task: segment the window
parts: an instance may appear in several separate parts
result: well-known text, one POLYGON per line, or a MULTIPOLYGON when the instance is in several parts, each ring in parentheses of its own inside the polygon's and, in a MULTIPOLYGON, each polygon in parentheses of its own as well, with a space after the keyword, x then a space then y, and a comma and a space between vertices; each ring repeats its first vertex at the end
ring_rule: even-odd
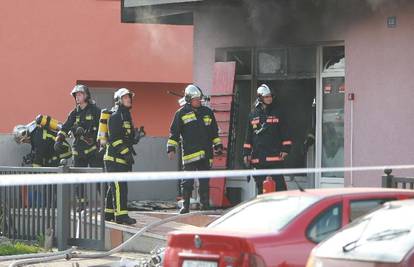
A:
POLYGON ((338 203, 332 206, 325 210, 316 217, 313 221, 308 228, 307 232, 307 236, 312 242, 318 243, 322 241, 334 233, 341 228, 342 216, 342 205, 338 203))
POLYGON ((278 231, 287 225, 297 216, 313 204, 319 200, 320 198, 304 196, 276 196, 274 197, 260 198, 240 205, 234 208, 227 213, 210 224, 207 228, 245 232, 264 233, 273 233, 278 231))
POLYGON ((225 61, 232 61, 236 62, 236 75, 248 75, 252 74, 252 55, 251 50, 243 50, 239 51, 229 51, 227 54, 227 60, 225 61))
POLYGON ((370 199, 368 200, 361 200, 351 201, 350 204, 350 222, 351 222, 357 218, 364 215, 380 206, 386 202, 390 201, 395 199, 370 199))
POLYGON ((323 71, 326 72, 336 71, 345 69, 345 51, 344 46, 329 46, 323 48, 323 71))
POLYGON ((287 75, 287 49, 272 49, 268 50, 259 51, 257 57, 258 63, 258 67, 257 65, 259 75, 287 75))

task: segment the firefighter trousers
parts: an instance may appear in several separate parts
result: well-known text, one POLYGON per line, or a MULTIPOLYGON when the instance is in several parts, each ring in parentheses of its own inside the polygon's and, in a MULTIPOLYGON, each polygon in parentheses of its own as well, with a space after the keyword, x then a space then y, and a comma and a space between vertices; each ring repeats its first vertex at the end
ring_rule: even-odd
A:
MULTIPOLYGON (((74 155, 74 167, 85 167, 102 168, 104 167, 103 160, 99 157, 97 153, 93 153, 92 155, 82 157, 74 155)), ((85 201, 85 189, 86 189, 84 184, 80 184, 76 186, 76 195, 81 204, 81 206, 83 206, 85 201)), ((98 192, 99 193, 101 193, 100 186, 97 186, 98 192)))
MULTIPOLYGON (((200 201, 202 205, 204 205, 208 206, 209 204, 209 179, 207 178, 203 178, 199 179, 199 191, 200 201)), ((184 170, 187 171, 210 170, 210 163, 208 159, 203 159, 198 161, 189 163, 184 165, 184 170)), ((194 179, 183 179, 181 183, 181 187, 182 191, 184 197, 189 196, 187 197, 191 196, 194 186, 194 179)))
MULTIPOLYGON (((127 182, 112 182, 107 185, 107 192, 105 202, 106 202, 105 207, 105 212, 107 217, 115 216, 116 220, 121 220, 126 217, 128 217, 127 200, 128 202, 128 189, 127 182)), ((132 167, 128 165, 119 164, 105 161, 105 167, 107 172, 131 172, 132 167)))

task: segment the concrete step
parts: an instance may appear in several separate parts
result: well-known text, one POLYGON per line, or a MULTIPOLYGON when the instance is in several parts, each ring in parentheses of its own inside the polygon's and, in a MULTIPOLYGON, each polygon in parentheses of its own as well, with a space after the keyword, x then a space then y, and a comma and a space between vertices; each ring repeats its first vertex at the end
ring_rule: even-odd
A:
MULTIPOLYGON (((166 239, 169 232, 180 230, 185 230, 196 229, 205 226, 219 216, 213 215, 195 215, 195 216, 183 218, 176 221, 166 223, 150 230, 127 245, 124 250, 133 252, 148 253, 155 249, 166 245, 166 239)), ((177 215, 177 211, 155 212, 146 212, 130 211, 129 216, 137 220, 136 224, 131 226, 118 224, 111 222, 106 222, 106 241, 105 248, 109 250, 119 245, 127 240, 141 229, 149 224, 177 215)))

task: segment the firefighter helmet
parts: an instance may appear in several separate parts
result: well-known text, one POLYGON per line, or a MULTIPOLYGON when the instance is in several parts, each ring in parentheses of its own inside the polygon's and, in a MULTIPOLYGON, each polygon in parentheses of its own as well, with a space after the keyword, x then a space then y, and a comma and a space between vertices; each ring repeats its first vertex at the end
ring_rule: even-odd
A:
POLYGON ((13 136, 15 141, 19 144, 26 143, 30 142, 30 135, 36 127, 36 121, 34 121, 26 125, 18 125, 14 127, 13 132, 13 136))
POLYGON ((135 94, 126 88, 119 88, 114 94, 114 99, 116 104, 120 105, 122 97, 126 95, 130 95, 131 99, 135 96, 135 94))
POLYGON ((185 89, 184 96, 185 100, 187 103, 191 102, 191 100, 195 98, 200 98, 200 100, 203 96, 202 90, 197 86, 192 84, 189 84, 185 89))
POLYGON ((272 96, 272 92, 270 88, 265 84, 263 84, 259 86, 257 90, 257 96, 259 99, 260 101, 263 97, 268 96, 272 96))
POLYGON ((84 85, 80 84, 76 85, 75 86, 71 92, 71 94, 74 98, 76 97, 76 93, 80 92, 84 93, 86 97, 86 101, 89 101, 91 97, 90 91, 88 87, 84 85))

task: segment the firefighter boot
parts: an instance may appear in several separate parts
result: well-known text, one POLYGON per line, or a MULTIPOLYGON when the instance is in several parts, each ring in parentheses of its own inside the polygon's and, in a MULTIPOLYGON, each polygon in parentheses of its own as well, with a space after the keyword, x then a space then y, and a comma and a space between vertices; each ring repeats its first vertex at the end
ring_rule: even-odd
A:
POLYGON ((126 216, 116 217, 115 221, 117 224, 121 224, 130 225, 136 224, 136 220, 135 219, 130 217, 128 215, 126 216))
POLYGON ((200 210, 208 210, 210 209, 209 200, 209 193, 207 192, 202 192, 204 193, 200 193, 200 210))
POLYGON ((183 206, 180 210, 179 212, 180 214, 184 214, 189 213, 190 209, 190 196, 192 195, 187 192, 183 192, 183 206))
POLYGON ((114 221, 114 217, 115 218, 113 213, 111 213, 105 212, 105 221, 114 221))

